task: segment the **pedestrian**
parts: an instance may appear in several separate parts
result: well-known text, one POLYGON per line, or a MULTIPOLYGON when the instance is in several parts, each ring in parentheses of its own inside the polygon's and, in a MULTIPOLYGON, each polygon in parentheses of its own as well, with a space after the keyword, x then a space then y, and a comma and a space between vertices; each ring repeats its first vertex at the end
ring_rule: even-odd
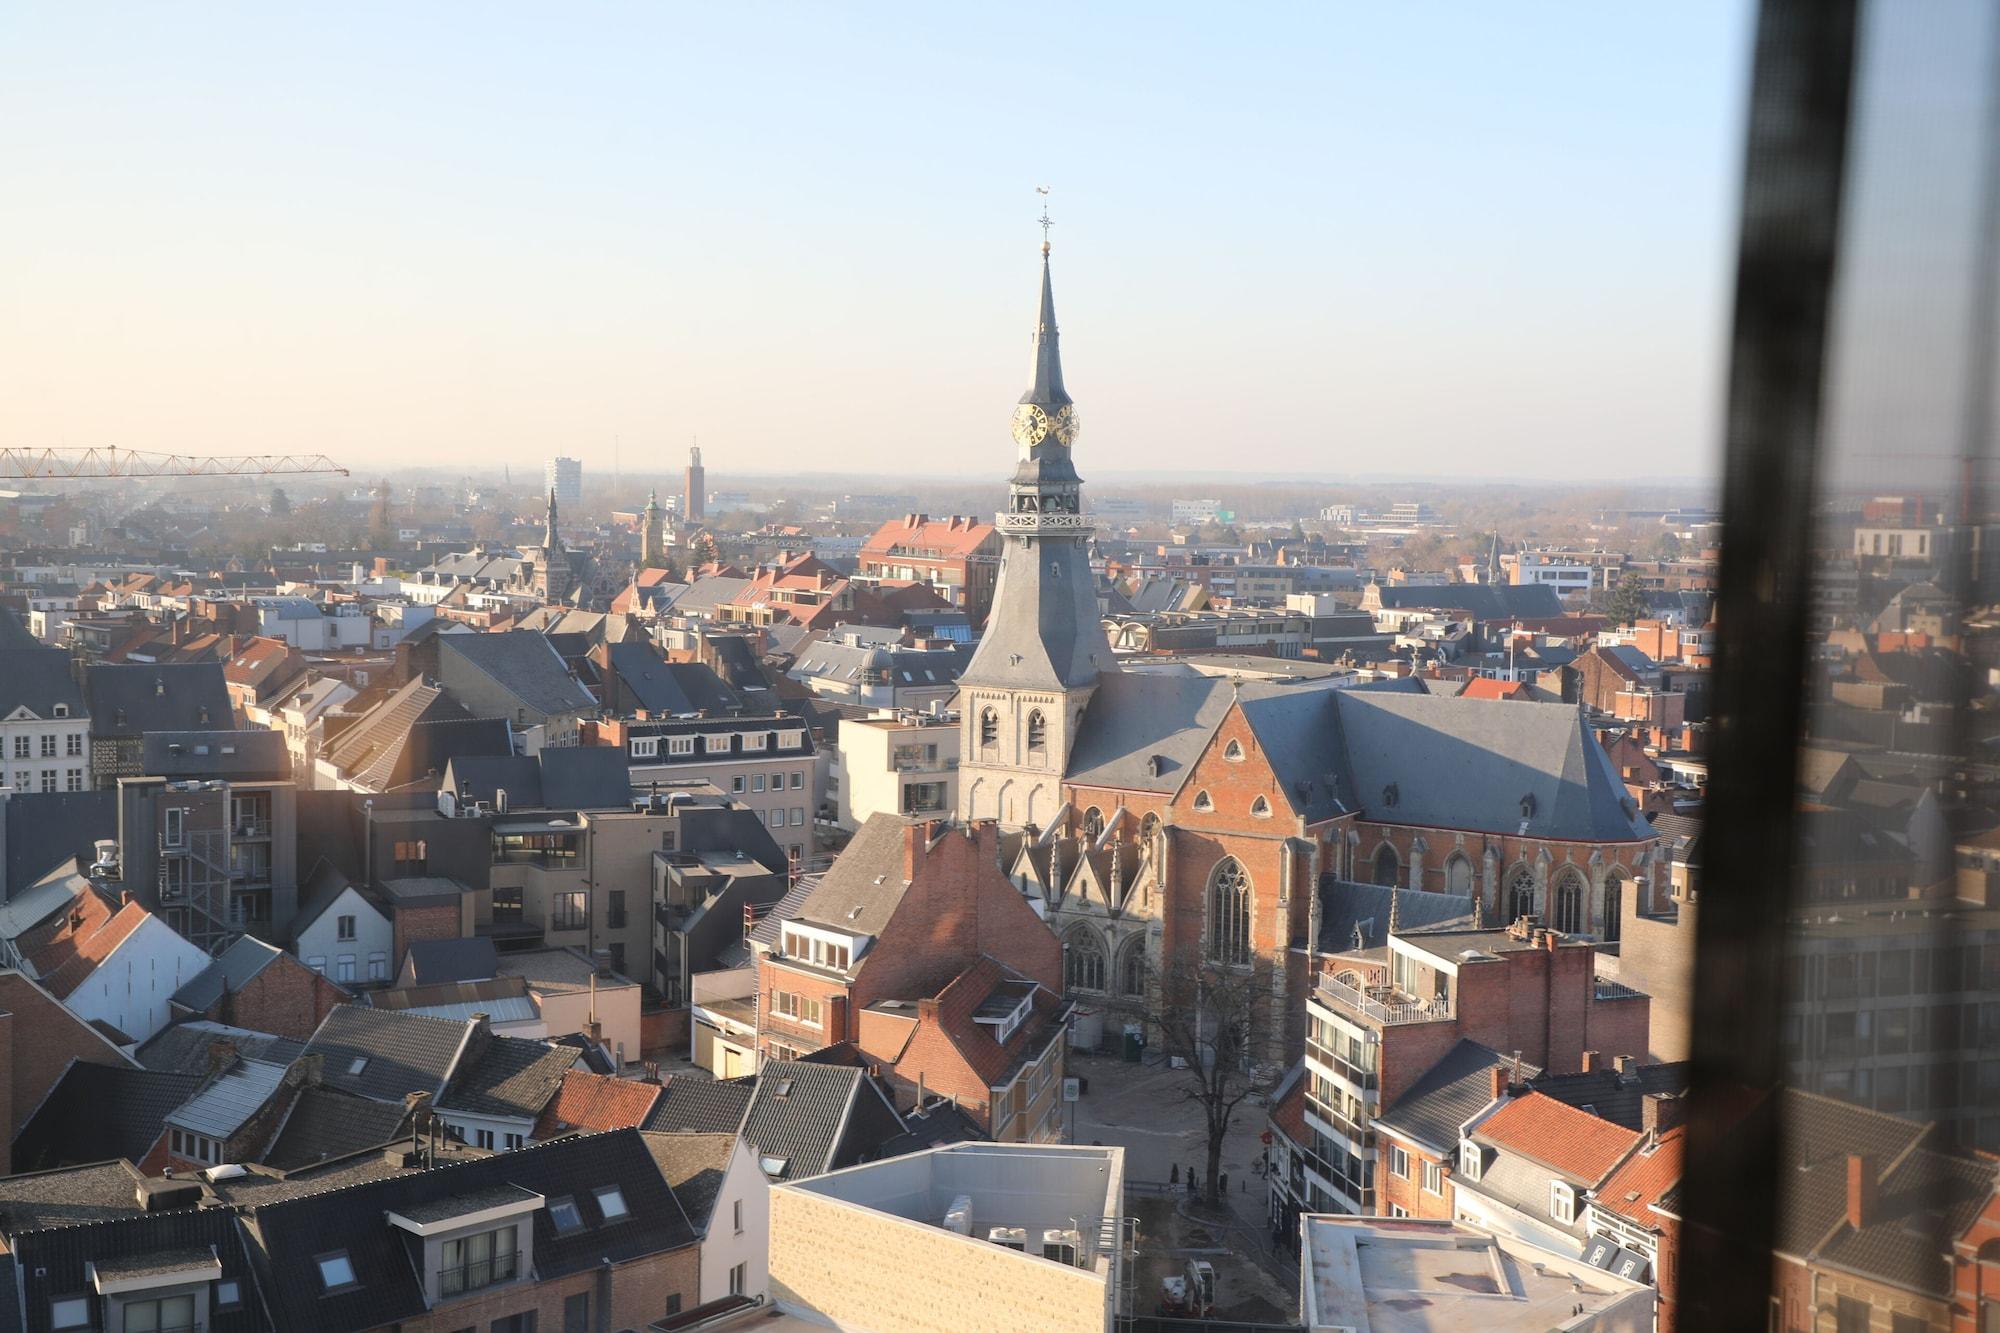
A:
POLYGON ((1196 1193, 1197 1187, 1195 1173, 1191 1166, 1186 1175, 1187 1192, 1191 1197, 1196 1193))
POLYGON ((1218 1195, 1226 1195, 1228 1178, 1226 1172, 1219 1173, 1218 1184, 1218 1195))
POLYGON ((1177 1185, 1180 1183, 1180 1170, 1179 1166, 1176 1162, 1171 1168, 1170 1177, 1170 1184, 1177 1185))

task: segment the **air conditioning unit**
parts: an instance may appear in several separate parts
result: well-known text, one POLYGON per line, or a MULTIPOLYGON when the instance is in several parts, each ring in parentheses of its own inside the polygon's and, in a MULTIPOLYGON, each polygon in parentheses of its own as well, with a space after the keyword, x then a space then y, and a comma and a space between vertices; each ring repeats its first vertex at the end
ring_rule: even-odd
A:
POLYGON ((1019 1252, 1025 1252, 1027 1240, 1027 1230, 1023 1227, 1002 1227, 989 1228, 987 1239, 992 1243, 1019 1252))
POLYGON ((1076 1266, 1082 1249, 1080 1233, 1074 1229, 1049 1229, 1042 1232, 1042 1257, 1070 1266, 1076 1266))

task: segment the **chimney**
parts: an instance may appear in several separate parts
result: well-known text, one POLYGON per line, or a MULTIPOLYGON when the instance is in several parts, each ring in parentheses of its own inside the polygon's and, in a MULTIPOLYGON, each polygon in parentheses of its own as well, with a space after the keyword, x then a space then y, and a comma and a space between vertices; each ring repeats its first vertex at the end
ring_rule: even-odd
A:
POLYGON ((1492 1101, 1506 1098, 1510 1091, 1510 1083, 1509 1070, 1505 1064, 1496 1064, 1490 1069, 1491 1083, 1490 1089, 1492 1101))
POLYGON ((1587 1050, 1582 1053, 1581 1060, 1581 1072, 1594 1072, 1606 1067, 1602 1053, 1595 1050, 1587 1050))
POLYGON ((1876 1209, 1877 1181, 1873 1161, 1868 1157, 1858 1153, 1849 1153, 1847 1159, 1847 1196, 1846 1219, 1850 1227, 1858 1230, 1873 1220, 1876 1209))
POLYGON ((1629 1055, 1620 1055, 1614 1058, 1613 1065, 1617 1073, 1622 1076, 1636 1072, 1637 1060, 1635 1056, 1629 1055))
POLYGON ((1681 1125, 1685 1120, 1686 1100, 1685 1096, 1662 1093, 1647 1093, 1642 1100, 1642 1128, 1650 1134, 1656 1136, 1681 1125))

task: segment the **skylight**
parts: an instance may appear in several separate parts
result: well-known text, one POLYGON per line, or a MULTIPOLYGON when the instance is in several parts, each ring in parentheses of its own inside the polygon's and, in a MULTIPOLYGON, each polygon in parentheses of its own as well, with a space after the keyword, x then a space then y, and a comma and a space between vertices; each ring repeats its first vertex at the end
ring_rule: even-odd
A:
POLYGON ((548 1210, 552 1222, 559 1233, 568 1233, 580 1229, 583 1224, 580 1214, 572 1197, 565 1196, 549 1201, 548 1210))
POLYGON ((316 1257, 316 1261, 323 1285, 328 1290, 354 1285, 357 1280, 350 1258, 345 1251, 338 1251, 316 1257))
POLYGON ((789 1161, 788 1157, 774 1156, 765 1156, 760 1159, 760 1166, 767 1176, 776 1177, 782 1177, 788 1168, 789 1161))
POLYGON ((620 1188, 614 1185, 600 1188, 594 1193, 605 1221, 610 1222, 620 1220, 629 1215, 629 1209, 620 1188))
POLYGON ((363 1073, 369 1062, 369 1057, 360 1056, 353 1059, 348 1070, 349 1074, 358 1076, 363 1073))

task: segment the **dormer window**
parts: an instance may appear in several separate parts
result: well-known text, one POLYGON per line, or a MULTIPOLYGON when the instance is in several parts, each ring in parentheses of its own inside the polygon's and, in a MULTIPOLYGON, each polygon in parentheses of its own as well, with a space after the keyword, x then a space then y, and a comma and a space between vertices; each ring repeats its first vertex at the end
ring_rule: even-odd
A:
POLYGON ((56 703, 53 707, 53 716, 56 718, 67 718, 69 715, 69 706, 65 703, 56 703))
POLYGON ((630 744, 630 751, 633 758, 652 758, 657 757, 659 741, 657 737, 634 737, 630 744))
POLYGON ((1577 1199, 1575 1188, 1569 1182, 1558 1180, 1551 1182, 1550 1193, 1550 1214, 1557 1221, 1565 1225, 1575 1222, 1577 1199))
POLYGON ((1469 1180, 1477 1182, 1481 1177, 1482 1159, 1482 1151, 1478 1145, 1470 1140, 1461 1140, 1459 1154, 1459 1172, 1469 1180))
POLYGON ((583 1225, 580 1213, 573 1198, 569 1196, 564 1196, 549 1201, 548 1208, 550 1219, 559 1234, 568 1234, 581 1229, 583 1225))

